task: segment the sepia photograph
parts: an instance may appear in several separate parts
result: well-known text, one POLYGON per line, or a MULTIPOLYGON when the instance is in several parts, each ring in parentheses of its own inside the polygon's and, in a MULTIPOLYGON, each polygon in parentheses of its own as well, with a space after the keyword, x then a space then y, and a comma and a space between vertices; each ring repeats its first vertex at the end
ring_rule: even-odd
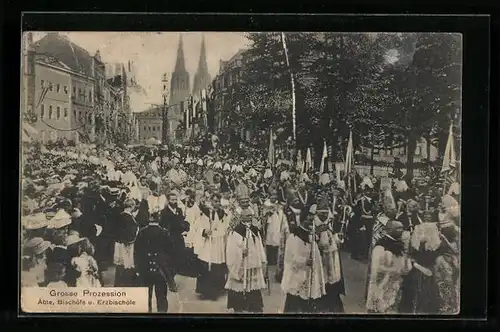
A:
POLYGON ((456 315, 460 314, 461 235, 462 35, 458 33, 308 32, 149 32, 25 31, 22 35, 21 69, 20 184, 20 298, 22 312, 52 312, 200 314, 337 314, 456 315))

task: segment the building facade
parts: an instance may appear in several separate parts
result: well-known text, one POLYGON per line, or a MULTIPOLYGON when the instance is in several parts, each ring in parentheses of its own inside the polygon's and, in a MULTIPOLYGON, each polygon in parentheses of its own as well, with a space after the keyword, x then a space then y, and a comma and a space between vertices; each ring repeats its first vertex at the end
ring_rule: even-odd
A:
POLYGON ((30 33, 25 38, 26 57, 23 81, 23 108, 28 110, 32 108, 37 120, 33 124, 39 133, 37 139, 46 142, 64 139, 79 142, 105 143, 110 141, 110 128, 130 136, 133 128, 132 115, 129 105, 129 100, 127 92, 126 73, 124 66, 120 64, 121 72, 117 81, 114 77, 110 82, 107 76, 109 72, 98 51, 93 55, 64 36, 56 32, 48 33, 34 44, 30 33))
POLYGON ((41 141, 46 142, 51 141, 55 141, 59 138, 72 139, 77 139, 76 134, 72 131, 74 118, 71 113, 71 96, 72 76, 70 72, 61 68, 61 64, 55 61, 48 64, 45 60, 40 59, 36 62, 35 69, 35 92, 34 97, 36 101, 36 106, 38 110, 38 120, 35 126, 39 133, 41 141))
POLYGON ((162 113, 163 107, 159 105, 153 107, 146 111, 135 114, 135 118, 137 130, 137 135, 138 143, 144 144, 149 138, 154 138, 160 141, 162 140, 162 113))
MULTIPOLYGON (((241 49, 227 61, 220 60, 219 71, 213 82, 214 90, 214 111, 212 123, 214 133, 221 135, 229 126, 230 112, 237 106, 233 104, 231 95, 236 87, 241 81, 241 76, 244 58, 244 49, 241 49)), ((242 130, 245 131, 244 127, 242 130)))

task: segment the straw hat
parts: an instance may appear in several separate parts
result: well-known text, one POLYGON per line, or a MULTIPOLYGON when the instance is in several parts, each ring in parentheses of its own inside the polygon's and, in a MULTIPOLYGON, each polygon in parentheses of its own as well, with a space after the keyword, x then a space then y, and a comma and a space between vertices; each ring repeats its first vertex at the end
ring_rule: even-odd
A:
POLYGON ((32 214, 22 219, 24 228, 28 230, 33 230, 40 229, 47 226, 49 222, 46 217, 44 213, 35 213, 37 214, 32 214))
POLYGON ((48 229, 58 229, 62 228, 71 224, 71 216, 64 210, 62 209, 61 208, 49 222, 47 226, 48 229))
POLYGON ((78 243, 84 240, 86 238, 80 238, 78 235, 74 234, 73 235, 69 235, 66 239, 66 246, 70 246, 74 244, 78 243))
POLYGON ((25 245, 25 250, 30 253, 37 255, 41 254, 51 246, 51 244, 49 241, 45 241, 43 238, 39 237, 35 237, 27 241, 25 245))

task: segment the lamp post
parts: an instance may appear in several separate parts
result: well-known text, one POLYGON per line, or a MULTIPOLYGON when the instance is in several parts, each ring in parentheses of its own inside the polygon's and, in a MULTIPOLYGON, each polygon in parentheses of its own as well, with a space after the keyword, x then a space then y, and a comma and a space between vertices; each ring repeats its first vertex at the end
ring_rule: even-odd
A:
POLYGON ((169 108, 167 104, 168 92, 168 83, 167 74, 165 73, 163 74, 162 83, 163 87, 162 92, 163 101, 162 118, 162 143, 164 144, 168 144, 168 110, 169 108))

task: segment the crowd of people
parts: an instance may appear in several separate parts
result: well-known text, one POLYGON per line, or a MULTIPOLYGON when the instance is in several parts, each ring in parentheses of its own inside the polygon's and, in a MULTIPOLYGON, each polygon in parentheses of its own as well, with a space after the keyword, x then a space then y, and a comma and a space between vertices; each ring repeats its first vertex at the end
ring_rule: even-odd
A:
POLYGON ((286 296, 283 313, 344 313, 345 284, 341 252, 346 251, 353 259, 368 262, 365 298, 366 311, 372 313, 457 313, 459 309, 460 241, 459 191, 456 183, 447 191, 426 179, 405 179, 403 175, 389 180, 360 175, 355 171, 341 176, 309 170, 299 171, 291 160, 280 160, 274 165, 252 158, 239 158, 212 151, 203 154, 195 148, 175 147, 168 150, 155 147, 104 148, 92 146, 47 148, 38 146, 25 149, 23 156, 22 255, 22 287, 103 287, 103 272, 111 266, 116 267, 113 287, 145 286, 149 288, 149 310, 152 311, 152 293, 156 298, 158 312, 168 312, 167 291, 177 292, 176 274, 196 278, 195 292, 204 299, 215 300, 227 292, 227 308, 236 312, 263 312, 263 294, 273 279, 278 282, 286 296))

